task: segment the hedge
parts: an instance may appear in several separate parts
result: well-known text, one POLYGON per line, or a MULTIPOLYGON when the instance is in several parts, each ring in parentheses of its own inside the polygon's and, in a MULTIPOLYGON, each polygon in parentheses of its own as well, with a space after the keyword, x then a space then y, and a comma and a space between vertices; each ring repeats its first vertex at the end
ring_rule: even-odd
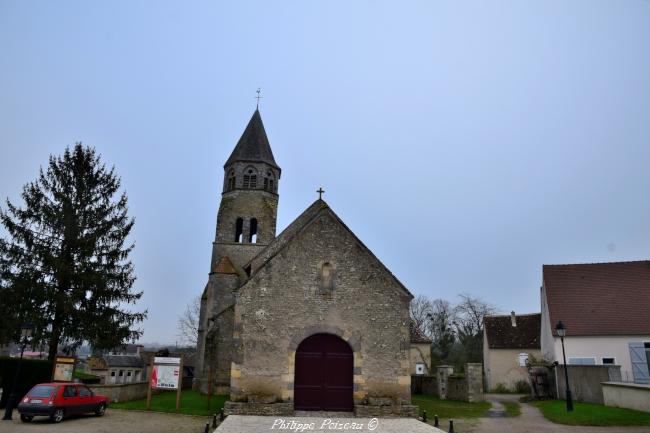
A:
MULTIPOLYGON (((43 360, 23 359, 21 369, 20 379, 16 387, 18 398, 22 398, 35 384, 46 382, 50 382, 52 371, 52 363, 47 360, 43 360)), ((13 383, 17 370, 19 358, 0 357, 0 386, 3 390, 0 402, 0 407, 4 407, 11 391, 13 383)))

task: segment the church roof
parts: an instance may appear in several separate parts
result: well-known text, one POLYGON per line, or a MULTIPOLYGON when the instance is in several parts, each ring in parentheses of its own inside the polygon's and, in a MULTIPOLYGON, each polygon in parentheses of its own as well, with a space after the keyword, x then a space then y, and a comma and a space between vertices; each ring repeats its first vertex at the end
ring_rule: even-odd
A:
POLYGON ((224 166, 224 168, 238 161, 245 162, 264 162, 278 169, 280 169, 276 163, 266 134, 259 110, 256 109, 237 144, 224 166))
POLYGON ((244 268, 250 267, 250 275, 252 275, 262 268, 288 244, 294 239, 320 215, 324 212, 329 212, 340 225, 352 235, 359 245, 362 248, 374 258, 393 279, 397 284, 408 296, 413 297, 410 292, 363 243, 343 222, 323 199, 318 199, 313 203, 275 238, 272 242, 246 264, 244 268))

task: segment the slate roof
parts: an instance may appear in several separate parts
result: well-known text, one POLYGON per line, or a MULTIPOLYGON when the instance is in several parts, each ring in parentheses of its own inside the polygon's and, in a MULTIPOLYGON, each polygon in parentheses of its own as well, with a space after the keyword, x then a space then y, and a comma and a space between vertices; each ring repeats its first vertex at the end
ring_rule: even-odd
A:
POLYGON ((512 326, 511 315, 497 316, 484 316, 484 331, 487 337, 488 347, 492 349, 540 349, 541 317, 540 313, 533 314, 517 315, 515 317, 516 327, 512 326))
POLYGON ((259 110, 256 110, 251 118, 242 135, 230 156, 224 165, 225 168, 235 162, 264 162, 280 170, 279 166, 276 163, 264 127, 259 110))
POLYGON ((104 355, 103 357, 108 367, 126 367, 143 368, 144 364, 143 360, 139 356, 125 355, 104 355))
POLYGON ((555 326, 560 319, 565 324, 568 336, 627 335, 650 335, 650 314, 648 308, 650 304, 650 261, 557 265, 543 265, 543 278, 552 331, 555 336, 555 326))
POLYGON ((428 338, 411 322, 410 327, 410 342, 413 343, 433 343, 431 342, 433 341, 428 338))
POLYGON ((322 199, 318 199, 313 203, 287 227, 267 246, 248 262, 244 267, 244 269, 250 268, 250 276, 254 274, 274 257, 304 229, 309 226, 311 222, 315 221, 320 214, 324 212, 329 212, 340 225, 352 235, 362 249, 371 255, 393 279, 397 284, 408 296, 413 297, 411 293, 361 241, 331 209, 327 203, 322 199))

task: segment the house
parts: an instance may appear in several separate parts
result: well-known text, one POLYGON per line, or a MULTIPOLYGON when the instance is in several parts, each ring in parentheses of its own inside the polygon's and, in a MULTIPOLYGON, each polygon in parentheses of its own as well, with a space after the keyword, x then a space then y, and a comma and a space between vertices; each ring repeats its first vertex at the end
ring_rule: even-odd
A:
POLYGON ((431 363, 432 362, 431 353, 432 340, 428 338, 415 326, 411 323, 410 355, 411 363, 411 375, 429 375, 433 374, 431 363))
POLYGON ((541 351, 546 360, 563 362, 561 341, 555 329, 558 322, 562 321, 566 328, 564 342, 567 364, 598 365, 620 365, 623 380, 650 384, 650 261, 557 265, 543 265, 543 281, 541 289, 542 320, 541 325, 541 351))
POLYGON ((145 364, 140 353, 142 346, 131 344, 119 347, 107 353, 87 358, 87 369, 89 373, 101 377, 101 384, 119 384, 146 381, 146 375, 145 364))
POLYGON ((484 317, 483 352, 485 383, 488 391, 501 387, 514 391, 519 381, 529 382, 529 376, 527 366, 527 361, 532 358, 541 359, 540 340, 541 313, 516 315, 514 311, 509 315, 484 317))

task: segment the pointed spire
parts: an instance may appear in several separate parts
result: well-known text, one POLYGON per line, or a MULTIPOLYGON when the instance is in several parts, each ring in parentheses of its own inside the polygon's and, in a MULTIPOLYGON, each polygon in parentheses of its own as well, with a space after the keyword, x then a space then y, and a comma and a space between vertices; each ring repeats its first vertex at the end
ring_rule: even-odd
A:
POLYGON ((279 169, 279 167, 276 163, 266 134, 259 110, 256 109, 246 128, 230 156, 224 166, 226 167, 237 161, 256 162, 264 162, 279 169))

